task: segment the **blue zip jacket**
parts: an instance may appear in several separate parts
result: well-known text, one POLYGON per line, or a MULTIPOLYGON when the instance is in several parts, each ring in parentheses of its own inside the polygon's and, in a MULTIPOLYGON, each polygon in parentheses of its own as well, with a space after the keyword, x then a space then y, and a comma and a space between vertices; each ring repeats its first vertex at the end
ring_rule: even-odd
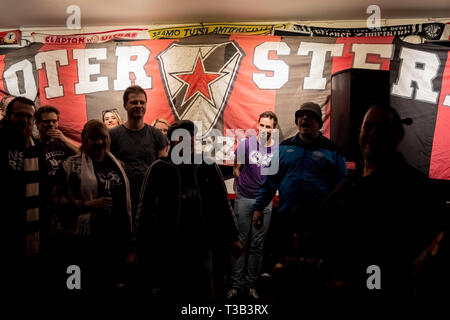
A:
POLYGON ((318 207, 326 197, 346 175, 347 171, 344 157, 339 154, 334 144, 320 133, 319 136, 312 144, 304 144, 298 135, 285 140, 280 144, 279 155, 279 167, 278 172, 274 175, 267 176, 264 184, 260 187, 258 196, 254 206, 255 210, 263 210, 270 202, 273 198, 277 190, 279 191, 279 212, 288 212, 292 207, 296 206, 310 208, 318 207))

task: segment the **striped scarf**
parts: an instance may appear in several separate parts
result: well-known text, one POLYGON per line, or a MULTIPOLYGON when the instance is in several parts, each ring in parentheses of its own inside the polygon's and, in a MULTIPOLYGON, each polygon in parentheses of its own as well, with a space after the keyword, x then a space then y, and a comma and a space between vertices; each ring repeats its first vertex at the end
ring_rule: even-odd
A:
POLYGON ((29 255, 38 254, 40 245, 39 208, 39 168, 38 151, 32 138, 30 138, 27 143, 24 155, 23 172, 24 176, 25 188, 26 234, 26 254, 29 255))

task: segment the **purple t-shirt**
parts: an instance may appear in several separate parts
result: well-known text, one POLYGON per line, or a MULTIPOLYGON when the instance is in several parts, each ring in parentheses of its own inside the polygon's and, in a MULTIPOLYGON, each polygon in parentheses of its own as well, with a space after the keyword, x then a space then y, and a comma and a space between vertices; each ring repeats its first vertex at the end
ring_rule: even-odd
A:
POLYGON ((237 157, 238 164, 241 164, 239 177, 237 181, 237 193, 242 196, 248 198, 253 199, 257 197, 259 188, 264 181, 266 176, 261 174, 261 168, 269 167, 273 154, 271 153, 273 145, 272 147, 262 148, 259 144, 255 136, 252 136, 240 142, 234 153, 237 157), (243 164, 244 159, 245 157, 245 161, 243 164))

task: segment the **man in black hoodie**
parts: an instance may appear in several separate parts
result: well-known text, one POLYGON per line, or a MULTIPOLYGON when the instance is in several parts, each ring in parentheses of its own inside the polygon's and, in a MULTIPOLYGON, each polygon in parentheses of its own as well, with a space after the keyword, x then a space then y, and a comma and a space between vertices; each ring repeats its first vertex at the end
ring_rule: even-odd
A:
POLYGON ((144 179, 138 211, 138 231, 137 236, 138 258, 142 263, 143 268, 152 274, 150 281, 159 286, 163 297, 178 301, 183 300, 209 302, 217 300, 223 293, 224 266, 227 261, 227 253, 233 247, 238 255, 242 247, 239 241, 236 221, 227 197, 227 193, 220 170, 216 164, 194 163, 194 146, 195 126, 191 121, 183 120, 174 123, 169 129, 167 136, 171 142, 171 150, 168 158, 156 161, 149 169, 144 179), (188 148, 174 148, 181 142, 188 148))

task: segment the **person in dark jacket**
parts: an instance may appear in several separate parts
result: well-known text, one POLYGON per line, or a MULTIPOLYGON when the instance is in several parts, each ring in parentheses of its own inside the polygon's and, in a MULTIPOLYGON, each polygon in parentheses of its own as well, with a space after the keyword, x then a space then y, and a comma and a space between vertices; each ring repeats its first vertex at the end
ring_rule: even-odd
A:
POLYGON ((291 253, 289 249, 293 246, 293 238, 298 235, 309 234, 311 230, 310 220, 314 218, 321 203, 347 173, 344 157, 340 155, 332 142, 321 134, 320 129, 323 123, 321 110, 320 106, 312 102, 307 102, 300 106, 295 115, 295 122, 300 130, 297 135, 282 142, 279 149, 279 168, 276 174, 268 176, 260 189, 254 207, 253 222, 255 226, 262 225, 263 216, 262 211, 272 200, 278 189, 279 195, 279 205, 278 212, 274 216, 274 256, 275 262, 284 264, 285 257, 291 253))
POLYGON ((61 181, 55 185, 53 192, 53 202, 59 210, 59 230, 64 236, 64 251, 60 253, 70 263, 79 265, 83 274, 82 281, 82 289, 88 293, 99 291, 106 292, 114 290, 122 279, 125 260, 130 252, 131 238, 131 200, 128 179, 122 165, 110 151, 110 137, 108 129, 100 120, 90 120, 84 126, 81 136, 82 140, 81 153, 67 158, 62 165, 63 172, 61 181))
POLYGON ((51 198, 53 185, 58 181, 58 176, 61 172, 60 167, 63 161, 69 157, 79 152, 79 148, 59 130, 59 120, 60 112, 57 108, 48 105, 39 107, 36 113, 36 124, 39 134, 36 143, 39 153, 41 181, 40 186, 40 195, 42 200, 41 221, 43 222, 40 236, 42 253, 50 254, 49 250, 53 250, 52 246, 58 241, 54 238, 56 229, 56 212, 52 209, 51 198))
POLYGON ((138 210, 138 231, 137 235, 138 253, 138 260, 146 273, 155 275, 143 283, 147 286, 160 287, 161 297, 177 300, 213 301, 223 295, 224 266, 229 256, 229 249, 235 247, 237 255, 242 247, 238 239, 238 232, 235 218, 227 197, 227 193, 220 170, 216 164, 193 163, 193 143, 195 127, 191 121, 177 121, 169 128, 168 137, 171 141, 171 151, 168 158, 154 162, 145 175, 138 210), (191 141, 184 141, 184 145, 191 149, 176 153, 174 147, 184 139, 177 139, 175 133, 185 133, 184 138, 191 141), (178 156, 187 156, 188 161, 180 162, 178 156))
POLYGON ((40 208, 40 195, 39 188, 40 184, 38 150, 32 137, 32 129, 34 122, 36 109, 33 101, 23 97, 16 97, 9 103, 5 116, 0 122, 0 198, 2 205, 2 225, 4 226, 2 234, 2 265, 5 269, 2 274, 6 275, 2 287, 8 292, 18 292, 22 294, 28 294, 30 289, 42 291, 42 270, 40 234, 41 229, 40 208))
POLYGON ((437 244, 442 238, 443 234, 438 226, 440 213, 442 209, 428 178, 423 174, 406 163, 397 148, 404 135, 402 121, 395 109, 389 106, 375 105, 368 110, 363 120, 359 138, 359 142, 363 160, 362 166, 340 184, 324 202, 325 217, 323 235, 328 254, 333 283, 337 283, 341 293, 356 294, 407 295, 414 293, 418 273, 427 257, 435 254, 437 244))

